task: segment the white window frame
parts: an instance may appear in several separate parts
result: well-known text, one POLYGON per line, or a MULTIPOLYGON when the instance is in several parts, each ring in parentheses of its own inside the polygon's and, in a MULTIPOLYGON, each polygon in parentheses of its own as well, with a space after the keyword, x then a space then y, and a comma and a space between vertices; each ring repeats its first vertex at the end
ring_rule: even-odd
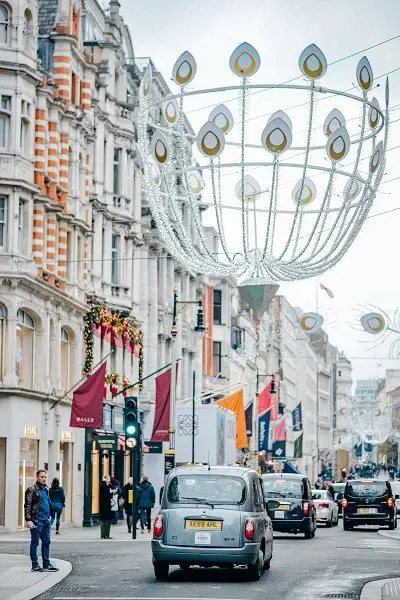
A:
POLYGON ((27 235, 28 231, 28 201, 23 198, 19 198, 17 228, 18 226, 17 236, 18 252, 23 255, 27 255, 28 251, 28 246, 29 236, 27 235))
POLYGON ((114 285, 119 285, 120 277, 119 260, 120 256, 120 248, 121 246, 120 241, 120 237, 118 234, 112 233, 111 254, 111 283, 114 285), (114 240, 116 240, 116 247, 114 247, 114 240), (115 271, 113 270, 115 266, 115 271))
POLYGON ((61 347, 60 352, 62 356, 62 345, 66 345, 66 353, 67 359, 66 372, 66 384, 65 389, 69 389, 71 382, 70 383, 71 367, 71 342, 70 335, 64 326, 61 329, 61 347))
POLYGON ((0 141, 0 149, 7 149, 9 145, 10 134, 11 118, 12 114, 11 109, 12 99, 11 95, 6 94, 2 94, 0 97, 0 118, 3 118, 5 125, 4 132, 4 143, 5 144, 1 145, 1 138, 0 141))
POLYGON ((0 224, 3 228, 3 241, 2 245, 0 242, 0 251, 5 252, 7 247, 7 235, 8 229, 7 225, 8 213, 8 196, 4 195, 0 195, 0 201, 4 201, 4 215, 3 220, 0 220, 0 224))
POLYGON ((31 104, 28 100, 22 99, 21 102, 21 112, 20 135, 20 145, 22 154, 29 157, 31 154, 30 131, 31 133, 31 104))
POLYGON ((3 305, 0 303, 0 381, 3 381, 4 371, 5 347, 5 341, 6 319, 6 311, 3 305))
POLYGON ((0 13, 0 27, 5 25, 6 33, 6 41, 4 42, 0 42, 0 45, 3 46, 9 45, 10 41, 10 35, 11 15, 11 11, 9 6, 4 2, 0 2, 0 9, 4 9, 7 15, 5 20, 1 20, 4 18, 0 13))
MULTIPOLYGON (((24 309, 19 309, 17 313, 17 318, 18 326, 22 329, 27 329, 33 332, 32 335, 32 348, 31 365, 30 384, 27 386, 33 388, 35 384, 35 355, 36 335, 35 324, 33 319, 29 313, 24 309)), ((24 385, 27 385, 23 382, 20 382, 24 385)))

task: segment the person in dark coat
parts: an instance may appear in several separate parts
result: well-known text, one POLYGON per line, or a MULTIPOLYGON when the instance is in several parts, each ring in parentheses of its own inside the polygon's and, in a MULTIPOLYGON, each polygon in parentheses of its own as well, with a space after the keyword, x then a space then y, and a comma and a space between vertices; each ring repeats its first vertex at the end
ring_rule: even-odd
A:
POLYGON ((154 506, 155 502, 155 491, 153 486, 148 480, 147 475, 143 475, 142 480, 138 487, 137 501, 137 505, 139 509, 140 524, 141 528, 141 533, 144 534, 144 527, 147 522, 147 528, 150 533, 151 529, 151 510, 154 506))
POLYGON ((130 534, 132 530, 133 516, 133 481, 132 477, 129 477, 127 482, 124 488, 124 508, 127 520, 128 531, 130 534))
POLYGON ((51 486, 49 490, 49 496, 52 504, 53 510, 53 515, 50 522, 51 527, 56 519, 56 535, 60 535, 59 534, 60 525, 62 512, 65 505, 65 493, 63 487, 61 486, 58 478, 53 478, 51 486))
POLYGON ((106 475, 103 481, 100 486, 100 496, 99 509, 100 517, 101 535, 101 539, 110 539, 110 530, 111 522, 113 518, 111 507, 111 502, 114 491, 113 487, 111 485, 111 480, 109 475, 106 475))

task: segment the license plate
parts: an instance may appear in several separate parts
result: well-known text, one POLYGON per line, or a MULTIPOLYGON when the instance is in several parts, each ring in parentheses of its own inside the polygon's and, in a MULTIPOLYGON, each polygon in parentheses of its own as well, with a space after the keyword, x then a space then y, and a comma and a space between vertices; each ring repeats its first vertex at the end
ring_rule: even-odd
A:
POLYGON ((188 529, 214 530, 222 530, 222 521, 202 520, 185 520, 185 528, 188 529))
POLYGON ((195 535, 195 544, 202 545, 210 545, 211 543, 211 533, 200 532, 196 532, 195 535))
POLYGON ((378 512, 376 508, 369 508, 359 507, 358 509, 358 513, 363 514, 375 514, 378 512))
POLYGON ((290 510, 290 504, 280 504, 278 508, 279 508, 280 511, 290 510))
POLYGON ((275 511, 275 518, 278 519, 284 519, 285 517, 285 511, 275 511))

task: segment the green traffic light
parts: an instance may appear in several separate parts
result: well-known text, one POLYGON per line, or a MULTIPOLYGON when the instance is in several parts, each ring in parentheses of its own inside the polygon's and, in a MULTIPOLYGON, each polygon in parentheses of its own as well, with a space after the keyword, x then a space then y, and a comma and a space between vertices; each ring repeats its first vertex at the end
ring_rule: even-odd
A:
POLYGON ((133 435, 136 431, 136 426, 134 425, 128 425, 126 429, 126 433, 129 435, 133 435))

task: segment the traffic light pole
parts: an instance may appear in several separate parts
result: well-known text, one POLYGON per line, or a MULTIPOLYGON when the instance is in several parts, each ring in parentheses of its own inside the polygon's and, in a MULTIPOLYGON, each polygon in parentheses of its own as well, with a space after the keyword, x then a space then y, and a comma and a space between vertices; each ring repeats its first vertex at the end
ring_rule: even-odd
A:
POLYGON ((137 519, 136 502, 137 487, 136 474, 137 471, 136 466, 136 448, 132 448, 130 453, 131 457, 131 464, 132 490, 132 539, 136 540, 136 523, 137 519))

